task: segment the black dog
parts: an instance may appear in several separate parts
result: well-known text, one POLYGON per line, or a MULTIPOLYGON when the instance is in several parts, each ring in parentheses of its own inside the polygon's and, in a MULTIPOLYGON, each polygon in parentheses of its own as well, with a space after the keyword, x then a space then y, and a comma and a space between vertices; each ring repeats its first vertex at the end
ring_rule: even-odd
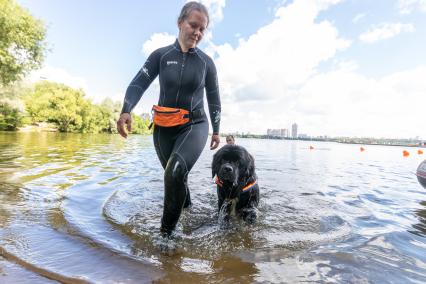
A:
POLYGON ((214 154, 212 165, 212 177, 216 177, 219 211, 225 212, 228 219, 230 214, 234 212, 241 217, 248 223, 254 223, 257 217, 255 208, 259 202, 259 187, 257 183, 257 177, 255 170, 254 158, 248 152, 245 148, 235 145, 225 145, 214 154))

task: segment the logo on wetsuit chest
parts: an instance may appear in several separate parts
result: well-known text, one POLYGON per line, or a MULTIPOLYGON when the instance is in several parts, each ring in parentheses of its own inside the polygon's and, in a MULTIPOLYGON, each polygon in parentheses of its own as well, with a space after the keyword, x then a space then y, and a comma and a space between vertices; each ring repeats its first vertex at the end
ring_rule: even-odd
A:
POLYGON ((167 61, 167 63, 166 61, 167 65, 176 64, 177 66, 178 62, 176 61, 167 61))

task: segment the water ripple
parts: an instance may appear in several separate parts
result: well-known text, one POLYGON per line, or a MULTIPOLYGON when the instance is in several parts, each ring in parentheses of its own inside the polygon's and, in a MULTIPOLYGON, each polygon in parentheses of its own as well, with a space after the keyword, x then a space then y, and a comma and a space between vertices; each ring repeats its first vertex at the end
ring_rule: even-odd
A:
POLYGON ((426 277, 426 258, 424 252, 426 245, 426 192, 418 185, 413 172, 419 162, 390 154, 394 147, 373 147, 361 156, 352 154, 358 152, 354 145, 328 143, 310 152, 307 142, 243 139, 238 141, 250 151, 256 159, 261 195, 257 224, 248 225, 238 219, 233 219, 229 228, 225 229, 220 224, 220 215, 217 209, 216 187, 212 181, 210 166, 213 152, 206 147, 189 177, 193 206, 183 212, 172 240, 163 239, 159 233, 163 202, 163 171, 154 151, 151 137, 132 136, 125 140, 109 135, 69 135, 51 134, 0 134, 0 241, 1 261, 7 261, 24 267, 20 275, 38 273, 42 279, 55 279, 59 281, 121 282, 150 281, 161 278, 162 282, 258 282, 381 283, 390 282, 395 283, 422 282, 426 277), (173 249, 168 254, 161 250, 165 246, 173 249))

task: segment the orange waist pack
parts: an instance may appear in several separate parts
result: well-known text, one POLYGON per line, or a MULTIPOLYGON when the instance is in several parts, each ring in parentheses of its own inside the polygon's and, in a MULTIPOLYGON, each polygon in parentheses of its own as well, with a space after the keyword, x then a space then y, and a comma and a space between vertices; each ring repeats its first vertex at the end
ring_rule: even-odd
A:
POLYGON ((152 109, 153 115, 153 124, 163 127, 171 127, 185 124, 189 122, 190 118, 189 111, 184 109, 165 107, 154 105, 152 109))

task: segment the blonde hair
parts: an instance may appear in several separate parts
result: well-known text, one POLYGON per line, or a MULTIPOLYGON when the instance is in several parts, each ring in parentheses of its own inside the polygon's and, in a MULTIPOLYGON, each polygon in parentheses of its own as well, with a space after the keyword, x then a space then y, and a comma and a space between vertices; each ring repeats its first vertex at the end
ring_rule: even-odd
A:
POLYGON ((194 1, 193 1, 186 3, 182 8, 180 14, 178 18, 178 23, 180 23, 188 17, 190 13, 191 12, 195 10, 200 12, 206 15, 207 19, 207 26, 209 22, 209 16, 207 8, 202 4, 198 2, 194 1))

